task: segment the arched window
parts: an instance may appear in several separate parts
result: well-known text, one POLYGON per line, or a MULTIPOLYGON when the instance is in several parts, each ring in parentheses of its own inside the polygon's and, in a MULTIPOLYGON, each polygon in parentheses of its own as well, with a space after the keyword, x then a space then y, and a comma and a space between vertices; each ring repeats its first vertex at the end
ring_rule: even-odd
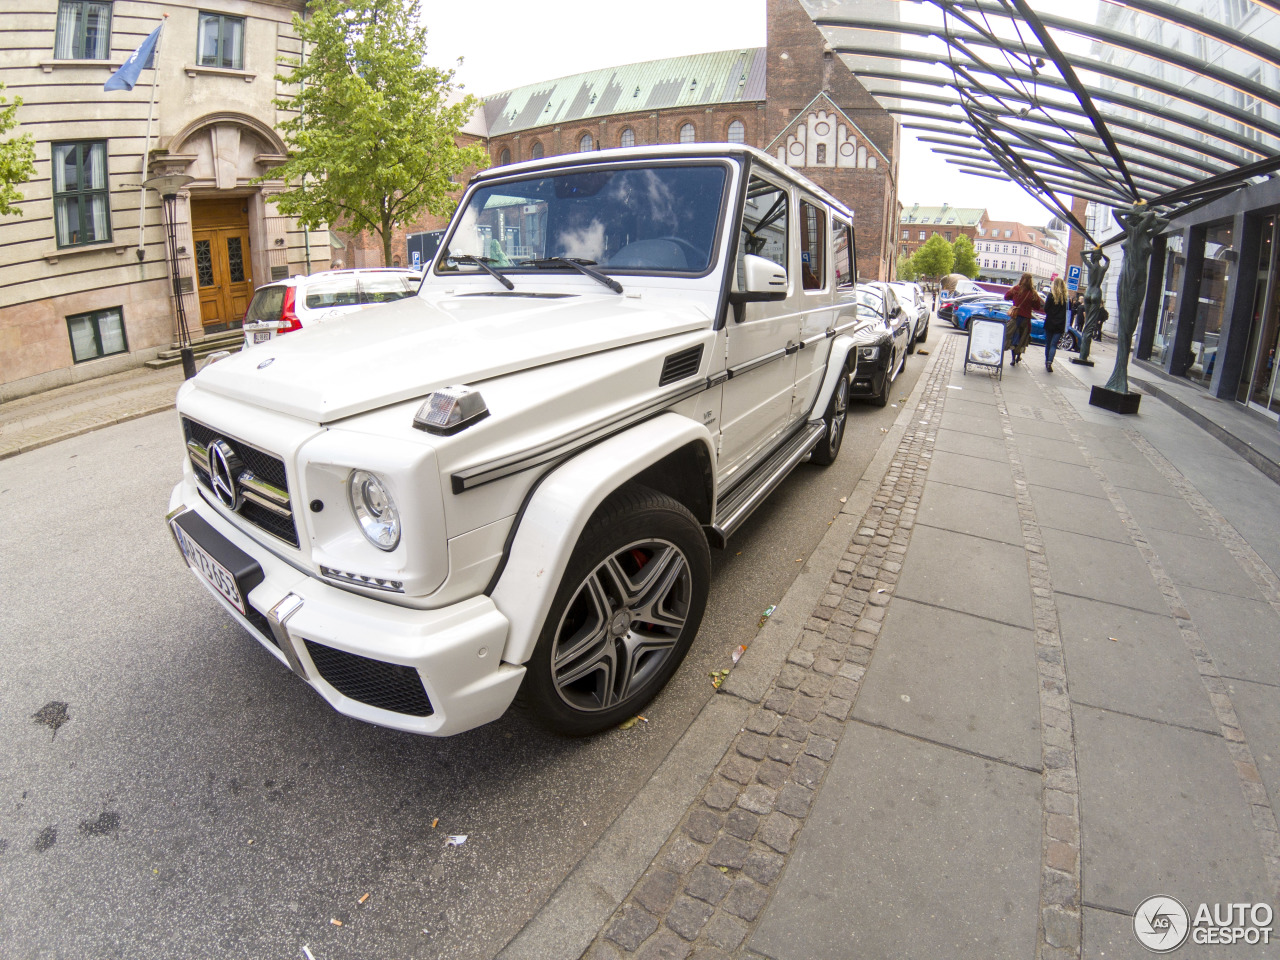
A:
POLYGON ((740 120, 734 120, 728 125, 727 141, 733 143, 745 143, 745 126, 740 120))
POLYGON ((587 152, 594 149, 594 142, 591 134, 587 133, 582 136, 579 143, 579 151, 583 152, 587 152))
POLYGON ((504 148, 501 153, 499 160, 499 165, 506 165, 511 163, 511 152, 509 148, 504 148))
POLYGON ((825 165, 827 161, 827 151, 826 144, 820 143, 816 145, 815 158, 816 164, 825 165))
POLYGON ((530 159, 541 159, 544 155, 544 148, 540 141, 535 141, 530 150, 530 159))
POLYGON ((620 140, 620 147, 633 147, 635 144, 635 137, 633 129, 629 127, 621 131, 620 140))
POLYGON ((691 143, 695 142, 696 136, 694 125, 691 123, 687 123, 681 126, 679 133, 679 143, 691 143))

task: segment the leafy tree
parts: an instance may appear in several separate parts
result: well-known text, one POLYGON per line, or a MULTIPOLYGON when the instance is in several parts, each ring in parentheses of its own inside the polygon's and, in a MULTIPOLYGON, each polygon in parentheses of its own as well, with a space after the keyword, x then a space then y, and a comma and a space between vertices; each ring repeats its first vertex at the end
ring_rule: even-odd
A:
POLYGON ((935 231, 913 256, 913 265, 918 275, 931 278, 939 278, 951 272, 954 261, 954 253, 951 244, 935 231))
POLYGON ((425 65, 427 29, 421 23, 420 0, 313 0, 307 20, 295 14, 292 24, 306 46, 306 57, 292 64, 292 73, 276 80, 301 86, 295 96, 275 99, 277 108, 298 112, 278 125, 290 148, 290 160, 262 179, 282 178, 291 188, 276 197, 278 209, 311 229, 339 222, 378 234, 382 242, 384 265, 391 263, 392 229, 426 212, 447 217, 454 207, 456 184, 450 180, 469 168, 489 165, 482 146, 458 147, 456 137, 480 103, 470 95, 454 101, 454 70, 444 71, 425 65))
MULTIPOLYGON (((8 140, 0 140, 0 216, 11 214, 20 216, 24 213, 21 208, 14 205, 24 198, 14 185, 28 180, 35 174, 34 157, 34 141, 30 133, 8 140)), ((22 102, 21 98, 15 98, 13 103, 6 106, 7 99, 0 94, 0 137, 17 125, 16 112, 22 102)), ((0 91, 4 90, 4 84, 0 82, 0 91)))
POLYGON ((972 279, 976 279, 980 272, 980 268, 975 253, 972 241, 967 235, 961 234, 952 245, 954 261, 950 272, 962 274, 972 279))
POLYGON ((913 262, 913 258, 905 255, 898 257, 896 275, 899 280, 910 281, 914 281, 918 275, 913 262))

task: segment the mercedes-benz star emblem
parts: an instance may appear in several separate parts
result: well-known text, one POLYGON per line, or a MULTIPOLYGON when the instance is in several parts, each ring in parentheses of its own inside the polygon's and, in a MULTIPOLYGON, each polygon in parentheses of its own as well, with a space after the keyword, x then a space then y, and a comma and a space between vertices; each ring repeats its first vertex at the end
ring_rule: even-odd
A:
POLYGON ((216 498, 232 511, 237 510, 241 501, 241 495, 236 482, 244 465, 233 448, 225 440, 218 439, 208 443, 208 455, 211 485, 216 498))

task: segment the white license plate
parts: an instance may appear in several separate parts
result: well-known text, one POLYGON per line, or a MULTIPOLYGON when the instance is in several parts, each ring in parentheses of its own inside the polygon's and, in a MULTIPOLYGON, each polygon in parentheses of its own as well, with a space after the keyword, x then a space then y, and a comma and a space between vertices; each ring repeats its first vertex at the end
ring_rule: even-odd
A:
POLYGON ((270 341, 273 337, 275 331, 255 331, 253 334, 253 343, 258 344, 270 341))
POLYGON ((203 579, 242 613, 246 613, 245 604, 233 575, 215 559, 175 522, 171 521, 171 528, 183 553, 192 569, 203 579))

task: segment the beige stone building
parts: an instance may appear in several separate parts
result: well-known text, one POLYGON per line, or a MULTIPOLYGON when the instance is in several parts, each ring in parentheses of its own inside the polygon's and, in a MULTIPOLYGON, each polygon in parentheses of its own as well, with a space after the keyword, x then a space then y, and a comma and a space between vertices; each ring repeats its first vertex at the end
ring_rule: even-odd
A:
POLYGON ((290 24, 304 0, 175 0, 163 4, 138 0, 29 0, 19 12, 0 11, 0 75, 8 97, 22 97, 17 133, 32 133, 36 142, 36 177, 24 186, 23 216, 0 218, 0 400, 128 368, 152 358, 178 340, 177 318, 183 314, 193 340, 238 326, 254 287, 273 278, 325 268, 330 260, 328 232, 304 231, 276 212, 272 199, 280 183, 252 184, 285 160, 285 146, 275 130, 284 117, 270 101, 288 90, 273 79, 283 60, 300 55, 301 45, 290 24), (143 70, 134 89, 105 92, 102 86, 156 28, 167 13, 154 70, 143 70), (139 189, 145 178, 167 175, 189 178, 173 202, 173 245, 164 204, 156 191, 139 189), (144 163, 153 91, 155 99, 148 162, 144 163))

